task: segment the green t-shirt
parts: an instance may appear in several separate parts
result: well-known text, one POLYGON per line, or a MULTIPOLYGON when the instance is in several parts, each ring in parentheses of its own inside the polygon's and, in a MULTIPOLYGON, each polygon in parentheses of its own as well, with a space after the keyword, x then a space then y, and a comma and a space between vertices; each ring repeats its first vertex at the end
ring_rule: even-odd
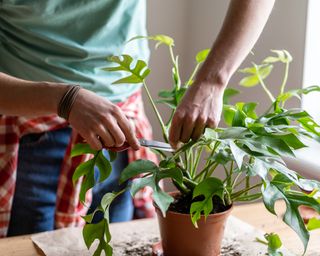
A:
POLYGON ((124 100, 138 89, 137 85, 111 85, 112 82, 120 78, 124 74, 106 72, 100 68, 112 65, 106 62, 106 56, 118 55, 126 53, 138 58, 147 60, 149 56, 149 50, 146 40, 136 40, 126 44, 129 39, 138 35, 146 35, 146 0, 29 0, 0 0, 0 71, 24 79, 39 81, 53 81, 79 84, 83 87, 93 91, 115 102, 124 100))

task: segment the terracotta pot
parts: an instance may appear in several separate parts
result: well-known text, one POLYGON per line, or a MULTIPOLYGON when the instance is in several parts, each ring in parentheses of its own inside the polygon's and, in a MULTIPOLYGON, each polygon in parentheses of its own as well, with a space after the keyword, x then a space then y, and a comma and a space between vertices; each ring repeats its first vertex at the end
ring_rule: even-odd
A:
POLYGON ((220 255, 221 244, 224 232, 226 221, 231 212, 233 207, 224 212, 209 215, 205 221, 204 216, 198 221, 198 228, 195 228, 191 220, 190 214, 183 214, 171 211, 167 211, 165 219, 162 215, 161 211, 156 207, 162 242, 164 256, 216 256, 220 255))

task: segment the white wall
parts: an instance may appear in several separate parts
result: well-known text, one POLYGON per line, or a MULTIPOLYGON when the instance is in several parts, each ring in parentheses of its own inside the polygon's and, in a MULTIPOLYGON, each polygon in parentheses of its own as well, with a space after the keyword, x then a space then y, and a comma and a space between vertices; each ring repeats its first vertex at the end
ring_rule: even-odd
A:
MULTIPOLYGON (((320 52, 320 30, 319 32, 320 17, 319 13, 320 9, 320 0, 309 0, 308 9, 306 36, 306 44, 305 51, 304 68, 303 83, 304 87, 311 85, 320 85, 320 74, 319 70, 320 52)), ((320 106, 319 101, 320 97, 320 93, 315 93, 304 96, 303 101, 303 106, 315 119, 319 124, 320 120, 320 106)))

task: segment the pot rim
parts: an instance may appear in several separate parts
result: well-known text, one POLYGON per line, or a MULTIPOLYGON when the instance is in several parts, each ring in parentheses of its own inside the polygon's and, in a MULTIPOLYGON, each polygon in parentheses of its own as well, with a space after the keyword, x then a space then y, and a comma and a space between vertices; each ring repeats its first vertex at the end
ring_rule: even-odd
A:
MULTIPOLYGON (((229 209, 226 210, 221 212, 210 214, 206 217, 205 216, 204 214, 201 214, 201 218, 207 218, 210 216, 219 216, 223 215, 228 214, 233 210, 234 206, 234 204, 231 204, 229 209)), ((189 216, 192 214, 188 213, 181 213, 170 210, 167 210, 166 212, 166 216, 169 213, 174 215, 178 215, 189 216)), ((162 215, 162 212, 159 207, 158 207, 154 201, 153 200, 153 205, 157 211, 159 211, 162 215)), ((181 192, 177 191, 171 191, 173 192, 168 192, 168 194, 173 195, 177 194, 181 194, 181 192)))

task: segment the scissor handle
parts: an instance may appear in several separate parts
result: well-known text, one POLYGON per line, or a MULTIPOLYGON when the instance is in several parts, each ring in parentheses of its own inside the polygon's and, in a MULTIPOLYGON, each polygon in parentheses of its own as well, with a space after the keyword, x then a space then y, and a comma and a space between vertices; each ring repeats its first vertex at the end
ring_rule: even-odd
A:
POLYGON ((128 149, 130 146, 128 142, 125 142, 122 146, 118 147, 104 147, 108 150, 110 150, 116 152, 121 152, 128 149))

